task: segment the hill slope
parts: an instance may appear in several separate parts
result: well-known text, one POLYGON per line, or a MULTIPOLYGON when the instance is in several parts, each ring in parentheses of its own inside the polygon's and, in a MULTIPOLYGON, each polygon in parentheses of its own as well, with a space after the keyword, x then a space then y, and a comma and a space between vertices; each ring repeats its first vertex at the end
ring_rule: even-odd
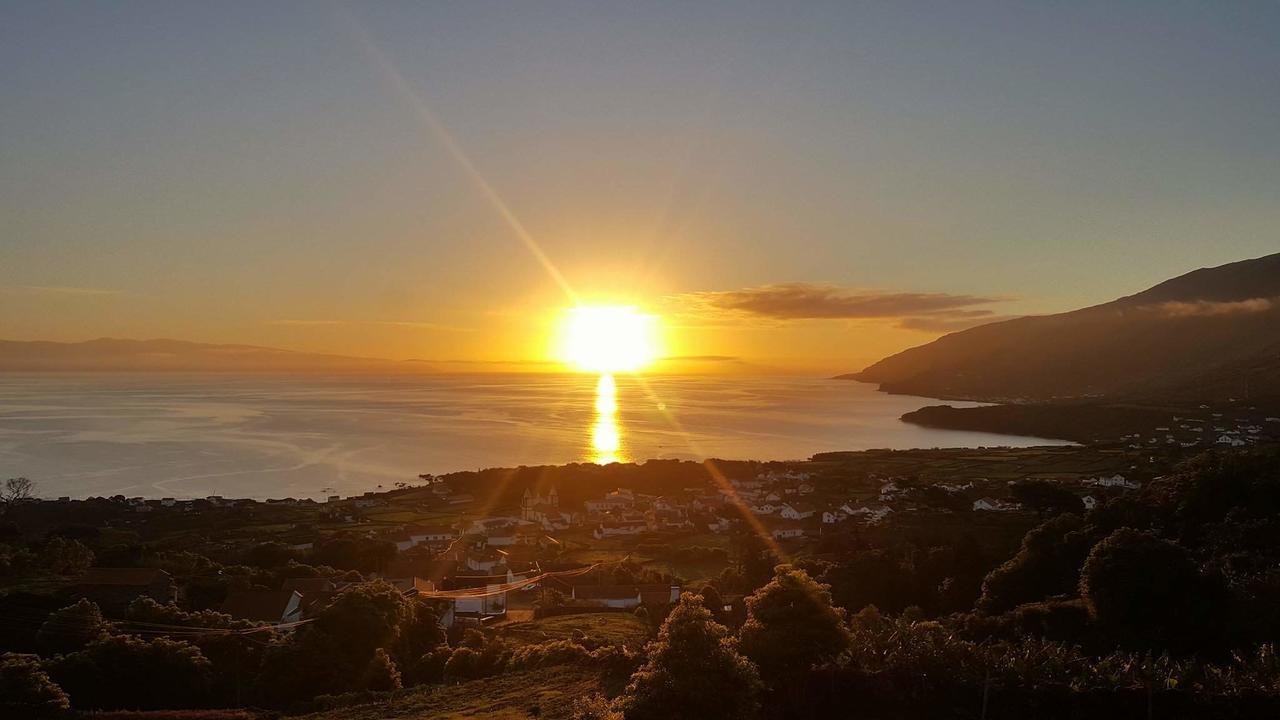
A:
POLYGON ((1054 315, 1023 318, 976 327, 891 356, 847 378, 878 383, 888 392, 952 398, 1045 400, 1099 398, 1185 403, 1247 398, 1260 402, 1280 402, 1280 253, 1189 273, 1140 292, 1105 304, 1054 315))

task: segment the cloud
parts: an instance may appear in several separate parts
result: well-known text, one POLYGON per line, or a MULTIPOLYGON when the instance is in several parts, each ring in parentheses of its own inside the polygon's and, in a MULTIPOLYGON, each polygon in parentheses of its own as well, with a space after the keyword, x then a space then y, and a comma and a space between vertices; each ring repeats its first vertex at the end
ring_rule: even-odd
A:
POLYGON ((1277 307, 1276 298, 1255 298, 1246 300, 1225 302, 1211 301, 1194 301, 1190 302, 1176 301, 1165 302, 1150 307, 1169 317, 1202 317, 1249 314, 1265 312, 1277 307))
POLYGON ((828 284, 788 283, 736 290, 689 293, 678 297, 696 309, 731 312, 776 319, 860 319, 942 315, 947 316, 974 317, 991 313, 972 306, 1001 302, 1008 298, 938 293, 909 293, 851 289, 828 284))
POLYGON ((368 325, 402 327, 457 332, 474 332, 475 328, 460 327, 430 322, 383 320, 347 320, 325 319, 281 319, 267 322, 269 325, 295 327, 315 327, 368 325))
POLYGON ((9 285, 11 286, 0 286, 0 292, 12 294, 73 296, 98 296, 121 295, 126 293, 120 290, 67 286, 9 285))
POLYGON ((796 320, 848 319, 861 320, 874 319, 895 320, 900 328, 944 333, 1003 318, 983 306, 1010 300, 1004 297, 941 293, 894 292, 849 288, 829 284, 807 283, 785 283, 735 290, 688 293, 668 298, 679 312, 705 318, 749 317, 781 321, 796 320))
POLYGON ((947 333, 956 332, 978 326, 1013 319, 1020 316, 984 314, 980 316, 956 317, 952 318, 938 317, 915 317, 903 318, 897 323, 897 327, 908 330, 932 333, 947 333))

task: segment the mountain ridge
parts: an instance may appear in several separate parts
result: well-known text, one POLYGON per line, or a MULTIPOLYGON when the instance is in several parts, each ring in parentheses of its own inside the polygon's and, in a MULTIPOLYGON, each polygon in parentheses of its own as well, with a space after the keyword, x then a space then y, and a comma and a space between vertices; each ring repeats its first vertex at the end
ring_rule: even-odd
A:
POLYGON ((882 359, 863 370, 839 377, 879 384, 882 391, 944 398, 1001 401, 1051 401, 1101 399, 1170 402, 1201 402, 1248 398, 1280 403, 1280 257, 1280 253, 1209 268, 1201 268, 1109 302, 1062 313, 1013 319, 967 329, 882 359))

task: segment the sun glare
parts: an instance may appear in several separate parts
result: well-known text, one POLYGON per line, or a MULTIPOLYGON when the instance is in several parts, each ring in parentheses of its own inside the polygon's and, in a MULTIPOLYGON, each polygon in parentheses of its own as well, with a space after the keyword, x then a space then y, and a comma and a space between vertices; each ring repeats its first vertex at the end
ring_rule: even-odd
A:
POLYGON ((651 363, 658 355, 657 318, 629 306, 580 306, 567 311, 562 331, 561 359, 585 371, 604 373, 638 371, 651 363))

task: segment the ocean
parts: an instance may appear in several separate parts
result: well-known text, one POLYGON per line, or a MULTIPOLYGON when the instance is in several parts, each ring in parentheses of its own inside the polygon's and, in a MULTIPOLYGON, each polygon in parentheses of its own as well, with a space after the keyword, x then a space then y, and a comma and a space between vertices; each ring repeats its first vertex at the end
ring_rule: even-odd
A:
POLYGON ((802 377, 676 376, 619 376, 606 383, 594 376, 552 375, 308 376, 147 374, 10 374, 0 375, 0 477, 24 476, 35 480, 40 496, 250 497, 265 498, 347 495, 416 481, 417 475, 492 467, 579 462, 642 461, 648 458, 798 460, 823 451, 1064 444, 1054 440, 921 428, 899 421, 900 414, 939 401, 880 393, 866 383, 802 377))

